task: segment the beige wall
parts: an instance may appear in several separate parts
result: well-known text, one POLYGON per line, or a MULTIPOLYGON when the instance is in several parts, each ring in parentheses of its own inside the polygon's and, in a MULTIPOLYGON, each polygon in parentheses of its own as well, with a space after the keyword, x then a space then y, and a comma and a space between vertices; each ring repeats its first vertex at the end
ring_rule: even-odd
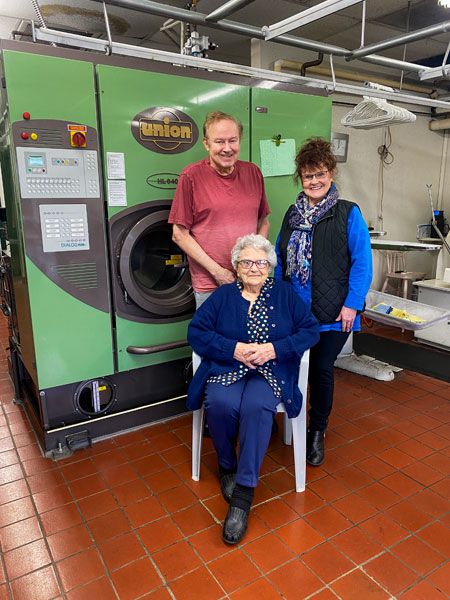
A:
MULTIPOLYGON (((428 223, 430 219, 430 207, 425 184, 431 184, 435 207, 439 204, 444 210, 446 215, 450 217, 450 190, 448 189, 449 157, 447 156, 442 166, 443 184, 440 197, 438 196, 441 173, 442 156, 445 151, 447 133, 431 132, 428 128, 429 117, 419 115, 415 123, 390 126, 392 140, 390 151, 394 157, 393 163, 384 168, 383 229, 387 232, 384 239, 408 241, 416 241, 416 228, 418 223, 428 223)), ((380 159, 377 149, 383 142, 383 128, 360 130, 344 127, 340 123, 341 118, 349 111, 349 107, 333 105, 333 131, 346 133, 350 136, 347 162, 338 165, 339 171, 337 181, 342 197, 355 201, 359 204, 367 222, 378 230, 381 226, 379 219, 381 185, 379 173, 380 169, 380 159)), ((411 270, 424 271, 430 279, 434 274, 436 258, 434 254, 415 252, 407 254, 407 267, 411 270)), ((378 288, 381 282, 383 266, 378 252, 374 252, 374 285, 378 288)))
MULTIPOLYGON (((416 224, 429 222, 431 213, 425 184, 431 184, 435 206, 444 209, 446 216, 450 219, 450 159, 447 155, 446 147, 449 132, 431 132, 428 127, 429 118, 426 107, 408 107, 418 113, 416 123, 391 126, 392 143, 390 149, 394 157, 393 163, 384 168, 383 228, 387 233, 384 239, 408 241, 416 241, 416 224)), ((362 98, 346 97, 336 94, 333 98, 333 131, 349 134, 349 146, 347 162, 338 164, 337 184, 343 197, 358 203, 368 224, 380 229, 380 222, 378 218, 381 183, 379 177, 380 159, 377 149, 383 142, 383 128, 361 130, 345 127, 340 124, 342 118, 352 107, 339 105, 339 101, 359 102, 362 98)), ((265 44, 252 40, 252 66, 270 69, 276 59, 309 60, 316 58, 315 54, 275 44, 265 44)), ((428 278, 434 277, 437 255, 423 252, 412 252, 407 254, 407 267, 411 270, 426 272, 428 278)), ((374 251, 374 272, 373 287, 380 287, 383 280, 384 264, 379 252, 374 251)), ((389 77, 399 77, 399 72, 393 69, 384 70, 385 74, 389 73, 389 77)), ((323 64, 329 65, 327 56, 323 64)))

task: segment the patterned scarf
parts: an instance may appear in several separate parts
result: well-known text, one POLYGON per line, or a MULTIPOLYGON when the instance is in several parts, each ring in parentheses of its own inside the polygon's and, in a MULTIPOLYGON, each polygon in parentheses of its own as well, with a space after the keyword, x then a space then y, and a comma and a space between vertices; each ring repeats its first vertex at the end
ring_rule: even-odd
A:
POLYGON ((318 222, 325 214, 329 209, 337 203, 339 196, 336 186, 332 184, 326 196, 314 206, 310 207, 305 193, 301 192, 298 196, 295 203, 295 209, 291 212, 289 223, 293 230, 287 248, 287 276, 297 275, 302 286, 306 285, 308 281, 311 264, 312 252, 312 237, 311 232, 314 224, 318 222))

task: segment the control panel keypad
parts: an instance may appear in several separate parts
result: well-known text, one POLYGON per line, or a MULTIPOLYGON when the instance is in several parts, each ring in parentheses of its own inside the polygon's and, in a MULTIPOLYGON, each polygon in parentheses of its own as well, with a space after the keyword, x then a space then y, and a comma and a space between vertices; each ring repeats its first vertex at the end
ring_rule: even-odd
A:
POLYGON ((74 194, 79 196, 81 194, 80 179, 62 178, 45 178, 27 177, 27 191, 34 196, 39 195, 47 196, 48 195, 56 196, 59 194, 74 194))
POLYGON ((21 194, 22 198, 100 198, 101 192, 99 177, 97 151, 92 150, 70 149, 39 148, 17 147, 18 170, 21 194))

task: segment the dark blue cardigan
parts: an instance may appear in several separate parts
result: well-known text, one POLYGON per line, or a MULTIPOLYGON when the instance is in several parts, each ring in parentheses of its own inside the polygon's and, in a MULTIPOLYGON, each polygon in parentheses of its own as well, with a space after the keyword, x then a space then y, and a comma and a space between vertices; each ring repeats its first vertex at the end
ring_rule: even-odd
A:
MULTIPOLYGON (((205 301, 195 314, 188 328, 188 340, 193 350, 203 358, 189 387, 187 405, 190 410, 196 410, 202 405, 204 388, 209 377, 229 372, 237 368, 240 363, 233 358, 236 342, 248 342, 247 321, 249 302, 243 298, 236 283, 222 285, 205 301)), ((273 372, 282 391, 282 399, 289 417, 294 417, 299 414, 302 404, 302 396, 298 388, 299 365, 303 352, 319 341, 319 324, 305 304, 298 296, 290 284, 283 281, 275 281, 273 286, 266 294, 264 300, 268 308, 269 318, 269 341, 273 343, 277 358, 273 362, 273 372)))

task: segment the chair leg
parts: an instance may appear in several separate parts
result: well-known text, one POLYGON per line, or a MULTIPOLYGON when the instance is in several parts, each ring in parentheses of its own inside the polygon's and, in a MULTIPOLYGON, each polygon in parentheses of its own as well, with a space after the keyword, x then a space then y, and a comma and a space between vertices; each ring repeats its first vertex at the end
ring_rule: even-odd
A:
POLYGON ((390 278, 386 277, 382 286, 381 291, 383 293, 385 293, 386 290, 388 285, 389 279, 390 278))
POLYGON ((304 403, 300 415, 296 418, 291 420, 292 424, 295 473, 295 485, 297 493, 304 492, 306 485, 306 403, 304 403))
POLYGON ((284 414, 284 441, 285 445, 292 445, 292 434, 293 436, 292 427, 292 421, 285 412, 284 414))
POLYGON ((200 475, 200 465, 203 434, 204 414, 204 409, 203 407, 193 412, 192 442, 192 479, 195 481, 199 481, 200 475))

